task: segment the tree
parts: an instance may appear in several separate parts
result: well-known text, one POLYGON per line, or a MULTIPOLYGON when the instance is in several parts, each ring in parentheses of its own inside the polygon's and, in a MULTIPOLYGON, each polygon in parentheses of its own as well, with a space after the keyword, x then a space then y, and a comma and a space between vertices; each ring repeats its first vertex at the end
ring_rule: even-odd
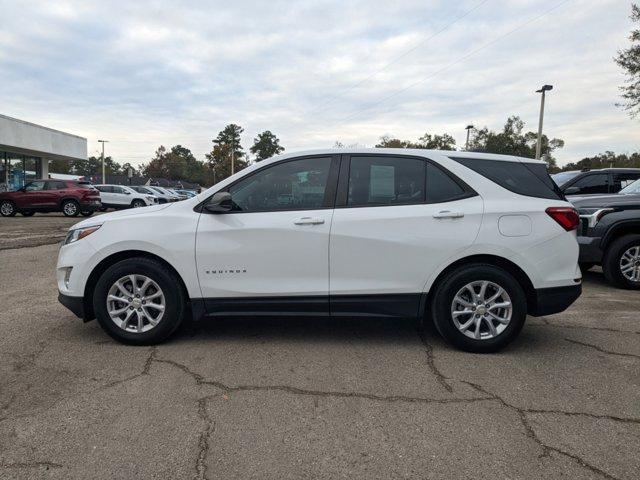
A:
MULTIPOLYGON (((101 157, 91 156, 87 159, 79 159, 70 161, 68 173, 76 175, 89 176, 102 176, 102 162, 101 157)), ((105 171, 106 175, 120 174, 122 171, 120 164, 113 160, 111 156, 108 156, 104 158, 105 164, 105 171)))
MULTIPOLYGON (((517 116, 511 116, 507 120, 503 128, 502 132, 495 132, 490 130, 486 127, 475 132, 470 140, 469 149, 473 151, 535 158, 537 138, 537 132, 531 132, 523 133, 525 123, 517 116)), ((550 140, 546 135, 542 135, 541 152, 544 159, 548 164, 551 171, 558 170, 555 158, 552 155, 553 151, 564 146, 564 141, 556 138, 550 140)))
POLYGON ((616 154, 610 150, 591 157, 586 157, 577 162, 569 163, 562 168, 563 171, 570 170, 596 169, 612 167, 627 168, 640 168, 640 152, 636 152, 631 154, 616 154))
POLYGON ((244 129, 236 124, 229 124, 223 129, 213 141, 213 148, 211 152, 206 155, 208 165, 213 175, 215 183, 231 175, 231 153, 233 148, 234 162, 234 173, 239 171, 247 167, 248 163, 244 158, 245 154, 240 143, 240 136, 244 129))
POLYGON ((203 185, 211 182, 208 168, 203 161, 198 161, 189 149, 180 145, 173 146, 169 151, 162 144, 156 151, 153 159, 147 165, 142 165, 141 170, 143 175, 153 178, 164 178, 174 180, 182 180, 203 185))
POLYGON ((254 145, 250 148, 250 152, 256 155, 256 161, 260 161, 282 153, 285 149, 279 145, 279 140, 271 131, 267 130, 258 135, 254 140, 254 145))
MULTIPOLYGON (((620 87, 624 101, 620 106, 627 110, 632 118, 636 117, 640 115, 640 28, 631 31, 629 38, 632 44, 626 49, 618 51, 618 55, 614 59, 617 64, 624 69, 627 77, 626 85, 620 87)), ((640 24, 640 7, 636 4, 632 4, 631 20, 640 24)))
POLYGON ((426 149, 449 150, 455 150, 456 141, 450 134, 437 135, 433 135, 426 133, 416 142, 394 138, 387 135, 381 137, 379 143, 375 145, 378 148, 409 148, 426 149))

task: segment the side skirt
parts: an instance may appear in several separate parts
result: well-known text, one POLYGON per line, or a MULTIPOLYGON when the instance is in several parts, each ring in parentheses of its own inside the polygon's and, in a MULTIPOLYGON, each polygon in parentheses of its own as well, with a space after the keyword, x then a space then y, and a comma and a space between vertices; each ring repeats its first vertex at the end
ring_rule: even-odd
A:
MULTIPOLYGON (((383 294, 316 296, 264 297, 220 298, 192 299, 190 303, 206 316, 328 316, 344 317, 363 316, 397 318, 420 318, 424 303, 424 295, 420 293, 414 294, 383 294)), ((195 320, 204 317, 193 311, 195 320)))

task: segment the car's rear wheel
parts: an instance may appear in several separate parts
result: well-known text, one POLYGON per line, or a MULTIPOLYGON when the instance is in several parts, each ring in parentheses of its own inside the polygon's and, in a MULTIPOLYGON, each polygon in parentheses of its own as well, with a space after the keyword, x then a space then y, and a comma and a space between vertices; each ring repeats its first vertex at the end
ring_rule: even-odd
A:
POLYGON ((73 217, 77 216, 80 212, 80 208, 78 203, 74 200, 65 200, 62 204, 61 208, 64 215, 68 217, 73 217))
POLYGON ((88 210, 90 211, 81 211, 81 215, 85 217, 89 217, 93 215, 94 211, 92 210, 88 210))
POLYGON ((145 202, 141 200, 137 199, 132 201, 131 206, 134 208, 138 208, 146 206, 145 202))
POLYGON ((6 200, 5 200, 0 203, 0 213, 2 216, 7 217, 15 216, 17 212, 15 205, 12 201, 6 200))
POLYGON ((93 304, 97 320, 105 331, 113 338, 123 343, 135 345, 153 345, 165 340, 179 327, 185 314, 186 299, 177 277, 171 270, 161 263, 152 259, 139 257, 121 261, 108 268, 99 278, 93 295, 93 304))
POLYGON ((523 327, 526 316, 526 299, 523 289, 515 278, 507 271, 497 266, 486 264, 472 264, 457 269, 447 274, 438 285, 432 298, 431 307, 431 314, 435 325, 440 334, 450 343, 463 350, 479 353, 495 352, 503 348, 515 339, 523 327))
POLYGON ((21 215, 27 217, 33 216, 35 213, 35 211, 31 210, 24 210, 20 211, 21 215))
POLYGON ((636 234, 625 235, 613 241, 606 250, 602 264, 603 272, 607 280, 617 286, 628 289, 640 289, 640 235, 636 234))

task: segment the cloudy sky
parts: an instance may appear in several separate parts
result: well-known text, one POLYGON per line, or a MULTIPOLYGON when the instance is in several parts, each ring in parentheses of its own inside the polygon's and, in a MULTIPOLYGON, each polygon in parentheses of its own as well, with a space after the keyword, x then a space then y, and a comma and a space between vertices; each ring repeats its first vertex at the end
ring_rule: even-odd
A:
POLYGON ((567 145, 557 156, 561 164, 604 151, 628 152, 640 150, 640 125, 615 105, 624 76, 612 59, 618 49, 628 46, 630 0, 402 0, 224 1, 50 1, 0 0, 0 113, 81 135, 88 138, 89 154, 97 153, 97 138, 108 138, 107 152, 121 162, 147 162, 159 144, 187 146, 201 159, 219 130, 232 121, 244 127, 243 145, 247 151, 257 133, 267 129, 277 134, 288 151, 332 146, 336 142, 372 146, 384 134, 415 140, 425 133, 451 133, 462 146, 467 123, 499 129, 509 115, 519 114, 531 130, 536 130, 540 98, 533 92, 546 82, 554 85, 546 106, 545 134, 564 139, 567 145))

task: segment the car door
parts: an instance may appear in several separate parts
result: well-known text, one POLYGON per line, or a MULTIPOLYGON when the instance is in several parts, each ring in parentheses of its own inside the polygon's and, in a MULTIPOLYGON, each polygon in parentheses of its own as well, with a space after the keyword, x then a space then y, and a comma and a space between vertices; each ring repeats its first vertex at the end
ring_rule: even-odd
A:
POLYGON ((610 178, 609 174, 605 172, 606 173, 592 173, 580 177, 563 188, 564 195, 580 195, 603 194, 609 193, 610 178))
POLYGON ((46 206, 45 201, 44 189, 45 187, 45 181, 34 181, 25 185, 24 190, 24 194, 20 196, 21 198, 18 204, 19 207, 24 208, 30 208, 39 209, 46 206))
POLYGON ((66 183, 62 181, 50 180, 46 182, 45 188, 43 192, 43 206, 46 206, 48 208, 55 208, 67 189, 66 183))
POLYGON ((340 171, 340 179, 330 238, 330 299, 332 315, 348 315, 353 313, 388 316, 416 316, 421 294, 430 275, 449 258, 470 246, 475 239, 482 220, 483 200, 463 182, 438 165, 423 158, 397 155, 354 155, 343 159, 340 171))
POLYGON ((251 173, 224 189, 232 195, 233 208, 229 213, 213 214, 203 209, 199 221, 196 239, 196 260, 201 289, 208 313, 233 313, 328 314, 328 269, 329 237, 337 177, 339 157, 322 156, 318 157, 300 157, 284 160, 251 173))
POLYGON ((114 185, 112 188, 113 190, 112 196, 113 200, 113 204, 120 207, 128 205, 131 203, 131 194, 126 191, 123 187, 114 185))
POLYGON ((112 199, 112 187, 105 185, 96 185, 95 187, 100 193, 100 199, 103 206, 110 206, 113 204, 112 199))
POLYGON ((622 189, 629 185, 639 178, 640 178, 640 172, 613 172, 612 175, 613 179, 610 193, 618 193, 622 189))

